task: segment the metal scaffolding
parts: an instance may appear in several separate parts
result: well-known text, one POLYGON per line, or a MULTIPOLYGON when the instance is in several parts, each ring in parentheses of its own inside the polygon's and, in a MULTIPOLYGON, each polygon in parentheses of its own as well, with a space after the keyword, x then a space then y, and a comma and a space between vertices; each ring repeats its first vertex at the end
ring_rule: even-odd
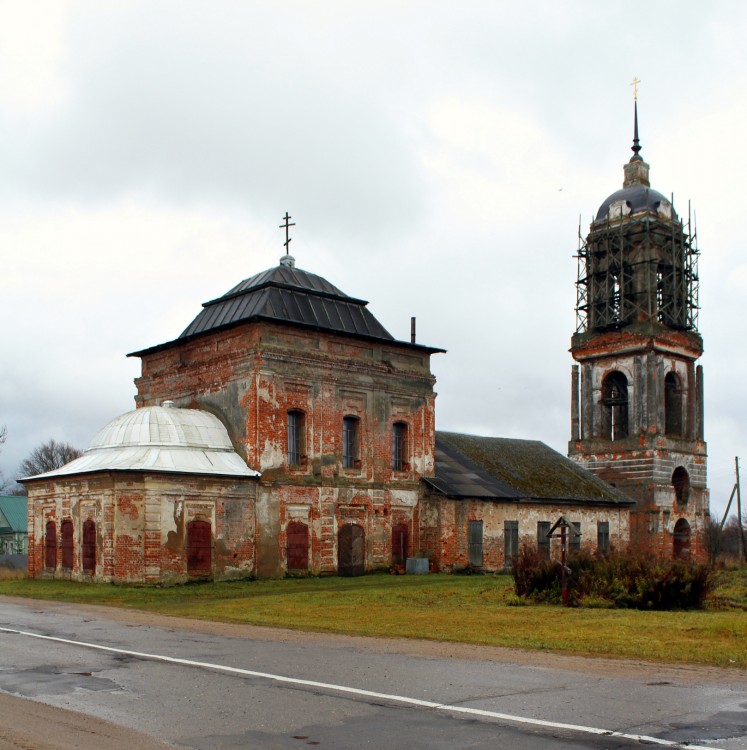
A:
POLYGON ((697 331, 699 303, 697 228, 688 203, 687 222, 678 218, 672 209, 672 219, 667 221, 649 211, 637 216, 623 216, 592 223, 588 237, 584 240, 579 224, 579 245, 577 255, 577 282, 576 333, 615 330, 639 322, 652 321, 672 329, 697 331))

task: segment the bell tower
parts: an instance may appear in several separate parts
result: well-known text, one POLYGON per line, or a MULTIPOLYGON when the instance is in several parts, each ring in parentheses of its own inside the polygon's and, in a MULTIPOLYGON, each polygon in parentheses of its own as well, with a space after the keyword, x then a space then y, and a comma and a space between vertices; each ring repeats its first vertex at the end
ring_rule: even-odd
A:
POLYGON ((703 558, 706 552, 701 541, 709 510, 703 416, 703 370, 697 362, 704 349, 698 329, 698 256, 696 229, 690 217, 680 218, 669 200, 649 186, 649 165, 641 158, 636 101, 634 112, 633 155, 624 167, 624 186, 602 202, 585 240, 579 231, 577 294, 577 326, 570 345, 573 358, 570 457, 637 501, 631 513, 631 544, 666 556, 703 558))

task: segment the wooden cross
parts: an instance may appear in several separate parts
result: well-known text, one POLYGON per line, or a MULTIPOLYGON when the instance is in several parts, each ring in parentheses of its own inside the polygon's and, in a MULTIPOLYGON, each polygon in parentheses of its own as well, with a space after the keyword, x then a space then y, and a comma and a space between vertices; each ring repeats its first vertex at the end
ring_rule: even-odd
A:
POLYGON ((286 210, 284 218, 285 223, 279 226, 279 228, 285 228, 286 236, 286 240, 284 244, 286 250, 286 254, 288 254, 289 248, 289 244, 291 240, 289 236, 289 229, 291 226, 295 226, 295 223, 290 223, 289 220, 291 217, 286 210))
POLYGON ((637 90, 638 86, 641 82, 641 80, 636 77, 634 77, 634 78, 630 85, 634 86, 634 100, 637 101, 637 90))

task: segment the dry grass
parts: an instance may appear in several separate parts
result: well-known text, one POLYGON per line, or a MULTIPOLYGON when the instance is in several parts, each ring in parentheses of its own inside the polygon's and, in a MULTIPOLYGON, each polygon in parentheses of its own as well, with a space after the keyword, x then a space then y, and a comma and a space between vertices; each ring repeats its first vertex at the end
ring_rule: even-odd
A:
POLYGON ((373 575, 355 579, 314 578, 189 585, 169 588, 78 584, 58 581, 1 581, 0 594, 127 607, 201 619, 292 628, 303 630, 377 636, 420 638, 587 655, 747 668, 747 610, 747 569, 723 574, 713 599, 715 607, 700 611, 652 612, 609 609, 569 609, 537 605, 517 606, 510 576, 405 576, 373 575))
POLYGON ((26 577, 25 571, 15 569, 3 566, 0 566, 0 581, 13 580, 17 580, 22 579, 26 577))

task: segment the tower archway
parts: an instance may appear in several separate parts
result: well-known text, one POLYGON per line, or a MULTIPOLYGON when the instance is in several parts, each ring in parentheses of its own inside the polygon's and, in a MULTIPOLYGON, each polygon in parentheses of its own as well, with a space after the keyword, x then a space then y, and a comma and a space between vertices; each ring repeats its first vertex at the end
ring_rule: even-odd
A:
POLYGON ((691 535, 691 529, 690 525, 686 519, 680 518, 675 525, 674 529, 673 546, 673 557, 676 559, 687 559, 690 557, 691 535))

